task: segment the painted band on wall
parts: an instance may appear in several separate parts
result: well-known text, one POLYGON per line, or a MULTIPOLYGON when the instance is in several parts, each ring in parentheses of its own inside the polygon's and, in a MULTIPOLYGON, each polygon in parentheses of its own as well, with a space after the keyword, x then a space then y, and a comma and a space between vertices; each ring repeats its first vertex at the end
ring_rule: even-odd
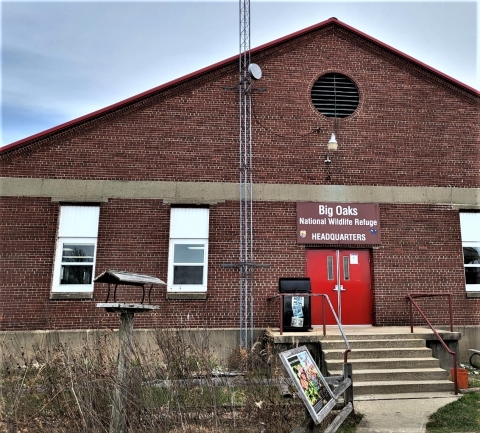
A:
POLYGON ((302 244, 355 244, 376 245, 381 243, 380 232, 379 204, 341 203, 329 203, 297 202, 297 243, 302 244))

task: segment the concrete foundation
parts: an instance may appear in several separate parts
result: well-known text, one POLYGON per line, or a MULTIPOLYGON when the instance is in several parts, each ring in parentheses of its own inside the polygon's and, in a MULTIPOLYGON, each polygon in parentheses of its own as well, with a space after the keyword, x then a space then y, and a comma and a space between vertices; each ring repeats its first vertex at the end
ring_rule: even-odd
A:
POLYGON ((480 349, 480 326, 475 326, 454 326, 454 331, 461 333, 462 337, 458 344, 458 352, 461 363, 462 362, 468 363, 469 356, 468 349, 480 349))
MULTIPOLYGON (((34 331, 6 331, 0 333, 0 362, 13 364, 22 366, 27 364, 49 362, 58 350, 67 350, 73 354, 82 352, 102 350, 106 354, 116 360, 118 349, 118 330, 38 330, 34 331)), ((161 347, 172 343, 162 340, 168 340, 172 335, 179 341, 183 341, 186 347, 208 351, 209 356, 220 365, 225 365, 239 345, 240 334, 238 329, 197 329, 165 330, 135 329, 133 333, 134 349, 138 355, 161 359, 161 347)), ((261 339, 264 329, 259 329, 254 332, 255 339, 261 339)))
MULTIPOLYGON (((8 331, 0 332, 0 362, 10 361, 20 365, 30 362, 48 361, 57 348, 69 349, 72 353, 83 350, 108 349, 107 352, 116 358, 118 347, 118 330, 36 330, 34 331, 8 331)), ((208 349, 210 355, 221 365, 226 365, 233 352, 239 347, 240 334, 238 328, 212 329, 196 329, 168 330, 134 329, 134 344, 137 351, 159 357, 159 347, 162 343, 161 339, 168 333, 176 333, 187 345, 208 349)), ((446 342, 449 347, 457 352, 459 362, 468 362, 469 356, 468 349, 473 348, 480 349, 480 326, 455 326, 454 331, 461 334, 461 339, 455 338, 446 342)), ((434 338, 427 339, 427 344, 432 350, 435 357, 440 359, 442 366, 451 366, 451 357, 434 338)), ((285 350, 294 346, 300 341, 304 344, 309 342, 291 333, 284 333, 282 341, 274 344, 282 343, 277 351, 285 350)), ((309 347, 316 355, 317 360, 322 366, 321 351, 317 340, 311 342, 315 347, 309 347)), ((257 328, 254 334, 256 340, 261 341, 266 330, 257 328)), ((372 327, 372 331, 377 330, 385 332, 386 327, 372 327)), ((306 337, 310 333, 303 333, 306 337)))

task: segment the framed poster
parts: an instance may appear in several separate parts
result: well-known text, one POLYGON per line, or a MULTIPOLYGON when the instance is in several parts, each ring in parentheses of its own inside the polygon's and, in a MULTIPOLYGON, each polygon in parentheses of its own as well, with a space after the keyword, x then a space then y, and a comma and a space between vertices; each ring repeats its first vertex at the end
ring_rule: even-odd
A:
POLYGON ((294 349, 282 352, 279 355, 284 366, 297 389, 298 394, 304 403, 313 421, 317 424, 323 420, 333 408, 336 404, 336 400, 330 388, 326 382, 318 367, 312 358, 308 350, 304 345, 294 349))

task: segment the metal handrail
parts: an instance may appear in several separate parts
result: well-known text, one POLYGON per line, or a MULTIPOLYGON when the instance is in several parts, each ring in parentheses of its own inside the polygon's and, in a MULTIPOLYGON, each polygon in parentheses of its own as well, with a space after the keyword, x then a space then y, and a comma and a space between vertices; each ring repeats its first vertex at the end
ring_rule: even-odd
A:
MULTIPOLYGON (((436 294, 431 293, 427 294, 417 293, 412 293, 414 294, 409 294, 406 296, 411 298, 430 297, 437 297, 444 296, 448 297, 449 305, 449 316, 450 332, 453 332, 453 324, 452 301, 452 294, 450 293, 434 293, 436 294)), ((411 331, 413 334, 413 312, 411 306, 410 307, 410 319, 411 331)))
POLYGON ((453 332, 452 307, 451 298, 451 294, 447 293, 438 294, 407 294, 406 298, 410 303, 410 317, 411 333, 413 333, 413 310, 412 306, 414 306, 427 323, 430 328, 438 339, 446 351, 453 356, 454 387, 456 396, 458 393, 458 388, 457 365, 457 354, 448 347, 443 339, 440 335, 435 329, 421 309, 413 299, 413 298, 443 296, 447 295, 449 298, 450 320, 450 332, 453 332))
POLYGON ((347 338, 340 322, 334 310, 329 298, 327 294, 306 293, 299 292, 295 293, 280 293, 273 296, 267 299, 279 297, 281 298, 280 303, 280 335, 284 334, 283 333, 283 314, 284 298, 285 296, 306 297, 311 297, 322 296, 322 306, 323 328, 323 336, 326 336, 326 323, 325 304, 325 300, 327 301, 334 318, 342 336, 346 346, 346 350, 344 352, 344 363, 348 363, 348 353, 351 352, 351 348, 347 338))

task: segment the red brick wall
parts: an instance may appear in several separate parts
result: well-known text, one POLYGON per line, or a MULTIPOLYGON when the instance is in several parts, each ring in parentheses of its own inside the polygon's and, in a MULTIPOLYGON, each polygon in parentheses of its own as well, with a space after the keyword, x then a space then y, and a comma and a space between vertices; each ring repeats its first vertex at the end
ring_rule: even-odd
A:
POLYGON ((57 227, 57 204, 48 199, 12 198, 2 197, 0 210, 1 270, 0 274, 1 318, 2 329, 40 329, 48 326, 49 295, 53 268, 53 259, 57 227))
MULTIPOLYGON (((401 205, 381 205, 380 210, 382 245, 373 250, 376 325, 403 325, 409 321, 409 313, 405 298, 406 294, 419 293, 452 293, 455 320, 455 324, 476 324, 480 318, 478 310, 479 301, 472 299, 466 299, 463 269, 463 257, 460 232, 458 211, 445 206, 401 205)), ((448 324, 448 300, 444 297, 437 299, 421 299, 416 301, 435 324, 448 324)), ((415 322, 422 325, 422 319, 415 322)))
MULTIPOLYGON (((377 325, 404 325, 408 323, 408 308, 404 298, 407 293, 442 292, 453 293, 455 324, 471 324, 480 321, 479 300, 465 298, 462 253, 457 211, 444 206, 402 205, 380 205, 382 245, 372 250, 375 299, 375 317, 377 325)), ((107 285, 96 283, 93 300, 49 300, 59 205, 46 199, 9 198, 4 200, 3 232, 9 240, 3 249, 2 277, 2 329, 57 329, 118 327, 118 317, 94 306, 98 302, 104 302, 107 285)), ((211 206, 208 287, 207 301, 165 300, 165 289, 154 288, 152 302, 161 306, 158 312, 136 317, 136 327, 168 326, 235 327, 239 324, 239 286, 237 269, 223 269, 222 263, 238 263, 238 203, 231 202, 211 206)), ((125 270, 153 275, 167 281, 169 221, 170 206, 156 200, 116 200, 101 204, 96 271, 97 275, 105 269, 125 270)), ((255 263, 271 265, 255 271, 255 326, 278 326, 278 300, 268 301, 277 291, 279 277, 299 277, 305 274, 305 247, 296 244, 295 221, 295 203, 254 203, 255 263)), ((420 300, 429 316, 437 324, 445 324, 448 310, 445 303, 420 300)), ((141 298, 140 290, 121 286, 118 290, 118 300, 130 301, 141 298)))
MULTIPOLYGON (((262 66, 263 78, 253 84, 266 92, 253 91, 254 128, 254 181, 272 183, 323 184, 330 173, 331 184, 480 187, 480 146, 479 97, 475 104, 430 81, 423 79, 353 43, 333 35, 320 33, 317 37, 293 42, 282 52, 272 51, 253 59, 262 66), (333 121, 317 113, 310 101, 310 87, 320 75, 330 71, 338 71, 351 77, 357 84, 361 97, 359 110, 351 117, 338 121, 336 129, 339 146, 330 169, 323 163, 326 144, 333 129, 333 121), (303 135, 321 127, 321 133, 303 135)), ((158 96, 148 104, 96 123, 66 138, 58 137, 20 157, 5 160, 4 176, 62 178, 191 181, 238 181, 238 93, 223 86, 234 86, 238 81, 236 64, 209 80, 184 85, 158 96)))
MULTIPOLYGON (((480 141, 479 103, 419 75, 414 69, 399 68, 397 58, 374 54, 360 39, 320 31, 253 57, 263 70, 263 79, 253 84, 266 92, 253 92, 254 183, 364 185, 480 187, 480 141), (336 130, 339 147, 330 166, 323 163, 333 122, 316 112, 309 99, 310 87, 321 74, 333 71, 344 73, 356 81, 361 97, 360 107, 352 117, 338 121, 336 130), (319 127, 322 133, 307 134, 319 127)), ((238 93, 224 88, 238 83, 236 64, 158 95, 146 102, 2 157, 2 176, 42 178, 238 182, 238 93)), ((407 312, 404 296, 408 292, 453 291, 456 324, 478 324, 480 301, 465 298, 458 211, 442 206, 402 205, 381 205, 382 246, 373 249, 376 323, 380 325, 406 324, 407 312)), ((1 217, 2 261, 2 329, 117 327, 119 318, 95 308, 95 303, 104 300, 106 288, 96 285, 94 301, 49 300, 59 203, 39 198, 2 198, 1 217)), ((154 290, 154 302, 161 305, 160 311, 136 319, 136 327, 179 326, 233 327, 238 325, 238 272, 220 267, 221 263, 238 262, 238 203, 228 202, 211 207, 208 301, 163 301, 163 291, 154 290)), ((169 207, 160 200, 111 200, 101 206, 96 274, 105 269, 122 269, 167 278, 169 207)), ((304 276, 304 247, 295 244, 295 203, 254 203, 255 262, 270 264, 270 268, 256 270, 256 326, 277 326, 277 305, 265 299, 277 291, 278 276, 304 276)), ((427 309, 437 321, 443 321, 445 311, 439 303, 424 301, 427 309)))

